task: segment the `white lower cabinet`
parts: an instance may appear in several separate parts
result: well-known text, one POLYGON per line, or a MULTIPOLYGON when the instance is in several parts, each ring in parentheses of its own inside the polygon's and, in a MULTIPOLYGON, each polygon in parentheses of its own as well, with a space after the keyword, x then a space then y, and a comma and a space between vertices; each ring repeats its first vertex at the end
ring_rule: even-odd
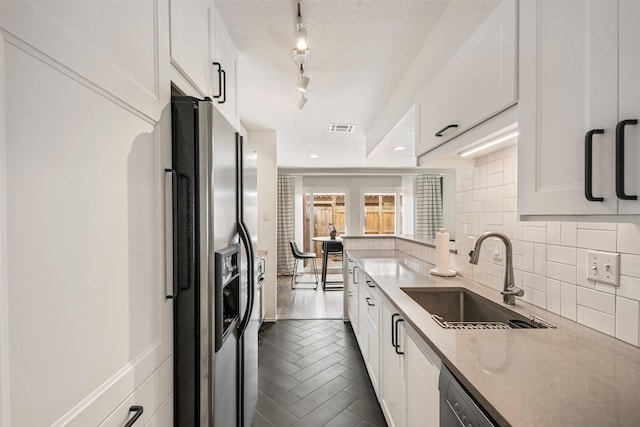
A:
POLYGON ((381 311, 381 346, 380 350, 381 362, 381 381, 379 398, 383 412, 388 423, 392 427, 406 426, 406 374, 405 359, 402 352, 405 347, 405 337, 403 321, 393 306, 383 300, 381 311))
POLYGON ((384 299, 381 304, 381 378, 379 398, 383 412, 389 425, 397 427, 405 426, 412 427, 416 426, 437 427, 439 423, 439 400, 438 381, 441 364, 440 360, 433 351, 404 320, 392 304, 384 299))
POLYGON ((405 360, 407 374, 406 385, 406 426, 420 426, 435 427, 439 425, 439 396, 438 383, 441 364, 440 360, 426 343, 418 337, 411 328, 407 328, 405 352, 405 360))

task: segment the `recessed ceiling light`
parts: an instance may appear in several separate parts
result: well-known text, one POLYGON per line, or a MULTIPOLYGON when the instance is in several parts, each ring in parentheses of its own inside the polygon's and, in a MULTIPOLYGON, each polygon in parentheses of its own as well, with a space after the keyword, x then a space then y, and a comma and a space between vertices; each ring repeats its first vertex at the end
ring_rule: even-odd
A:
POLYGON ((393 149, 395 151, 403 151, 407 149, 407 147, 405 146, 394 146, 393 149))
POLYGON ((309 157, 313 159, 318 159, 320 156, 316 154, 311 154, 309 157))

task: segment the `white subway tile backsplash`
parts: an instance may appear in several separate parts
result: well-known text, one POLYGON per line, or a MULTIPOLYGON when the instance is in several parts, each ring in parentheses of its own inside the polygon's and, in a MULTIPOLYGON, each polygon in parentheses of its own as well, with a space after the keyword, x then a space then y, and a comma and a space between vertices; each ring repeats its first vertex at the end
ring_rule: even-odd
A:
POLYGON ((580 305, 577 305, 577 322, 609 335, 615 336, 615 317, 580 305))
POLYGON ((547 245, 538 243, 534 243, 534 260, 533 273, 540 275, 546 275, 547 251, 547 245))
POLYGON ((504 211, 507 212, 517 212, 517 198, 513 197, 505 197, 503 202, 504 204, 504 211))
POLYGON ((611 315, 615 315, 615 296, 613 295, 582 287, 577 287, 577 304, 595 310, 611 315))
POLYGON ((622 253, 633 254, 640 254, 640 224, 618 224, 617 240, 617 251, 622 253))
POLYGON ((524 241, 522 243, 522 270, 526 272, 534 272, 534 245, 532 242, 524 241))
POLYGON ((557 222, 547 222, 547 243, 557 245, 561 244, 561 223, 557 222))
POLYGON ((518 182, 517 181, 517 156, 509 156, 504 158, 504 184, 514 183, 518 182))
POLYGON ((621 254, 620 259, 620 274, 633 277, 640 278, 640 256, 635 255, 621 254))
POLYGON ((640 302, 619 297, 616 297, 616 330, 615 334, 616 338, 637 346, 639 345, 640 310, 640 302))
POLYGON ((572 265, 576 265, 576 248, 561 246, 547 245, 547 260, 560 263, 572 265))
POLYGON ((561 314, 561 282, 557 280, 547 278, 546 281, 547 305, 546 309, 556 314, 561 314))
POLYGON ((635 277, 620 275, 620 285, 617 291, 617 295, 638 301, 640 301, 640 279, 635 277))
POLYGON ((577 223, 573 222, 561 222, 561 244, 567 246, 576 246, 577 242, 577 223))
POLYGON ((577 266, 576 279, 576 283, 581 286, 593 288, 595 284, 587 279, 587 250, 578 248, 576 250, 576 262, 577 266))
POLYGON ((616 240, 617 234, 615 230, 595 230, 578 228, 577 235, 577 247, 606 251, 613 252, 616 250, 616 240))
POLYGON ((498 173, 502 173, 504 170, 504 159, 500 158, 495 160, 488 163, 488 167, 487 171, 489 175, 498 173))
POLYGON ((475 167, 457 170, 456 229, 460 241, 456 244, 459 254, 452 258, 452 265, 457 265, 459 274, 497 290, 502 290, 504 269, 504 247, 501 242, 490 240, 483 245, 480 265, 473 266, 467 262, 467 254, 473 244, 473 239, 468 238, 489 230, 503 231, 512 239, 513 249, 514 277, 517 285, 526 290, 522 300, 640 347, 640 224, 628 224, 562 221, 519 221, 517 210, 517 146, 514 145, 476 159, 475 167), (619 287, 587 281, 587 249, 621 253, 621 274, 619 287), (498 258, 493 257, 496 249, 501 253, 498 258))
POLYGON ((522 272, 522 285, 534 289, 541 292, 546 292, 546 284, 547 279, 543 276, 525 272, 522 272))
POLYGON ((570 265, 558 263, 551 261, 547 261, 547 268, 546 273, 548 277, 569 283, 576 283, 576 267, 570 265))
POLYGON ((576 285, 571 284, 567 283, 561 283, 561 314, 562 316, 575 321, 577 317, 576 310, 577 312, 577 304, 576 299, 577 289, 576 285))
POLYGON ((546 227, 533 227, 525 222, 523 225, 522 235, 522 239, 526 241, 530 241, 540 243, 546 243, 546 227))
POLYGON ((617 223, 592 222, 577 222, 578 229, 597 230, 606 230, 613 231, 617 230, 617 223))

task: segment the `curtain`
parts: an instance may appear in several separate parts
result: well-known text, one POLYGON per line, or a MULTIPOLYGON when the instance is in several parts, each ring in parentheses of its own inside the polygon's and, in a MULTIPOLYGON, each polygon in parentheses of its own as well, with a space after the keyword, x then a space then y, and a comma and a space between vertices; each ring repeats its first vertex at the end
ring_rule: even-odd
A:
POLYGON ((292 274, 294 262, 289 242, 294 239, 294 225, 293 196, 291 188, 291 179, 289 175, 278 175, 277 206, 277 274, 292 274))
POLYGON ((416 200, 417 204, 416 215, 416 234, 435 238, 436 234, 443 223, 442 177, 438 175, 418 175, 416 182, 416 200))

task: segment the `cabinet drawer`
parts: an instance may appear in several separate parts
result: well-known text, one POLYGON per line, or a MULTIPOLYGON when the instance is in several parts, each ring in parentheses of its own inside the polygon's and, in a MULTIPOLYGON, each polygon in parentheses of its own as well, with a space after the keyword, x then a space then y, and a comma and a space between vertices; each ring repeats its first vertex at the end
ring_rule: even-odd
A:
MULTIPOLYGON (((145 426, 153 420, 155 421, 148 425, 154 425, 163 426, 166 421, 162 420, 156 416, 156 412, 161 408, 163 413, 168 412, 173 412, 173 401, 166 399, 172 394, 173 384, 173 359, 171 356, 139 386, 134 392, 130 394, 122 404, 116 408, 112 414, 99 426, 104 427, 122 427, 133 417, 134 413, 129 410, 134 405, 143 407, 143 412, 139 419, 134 423, 134 427, 141 426, 145 426)), ((169 423, 172 424, 172 416, 169 423)))

